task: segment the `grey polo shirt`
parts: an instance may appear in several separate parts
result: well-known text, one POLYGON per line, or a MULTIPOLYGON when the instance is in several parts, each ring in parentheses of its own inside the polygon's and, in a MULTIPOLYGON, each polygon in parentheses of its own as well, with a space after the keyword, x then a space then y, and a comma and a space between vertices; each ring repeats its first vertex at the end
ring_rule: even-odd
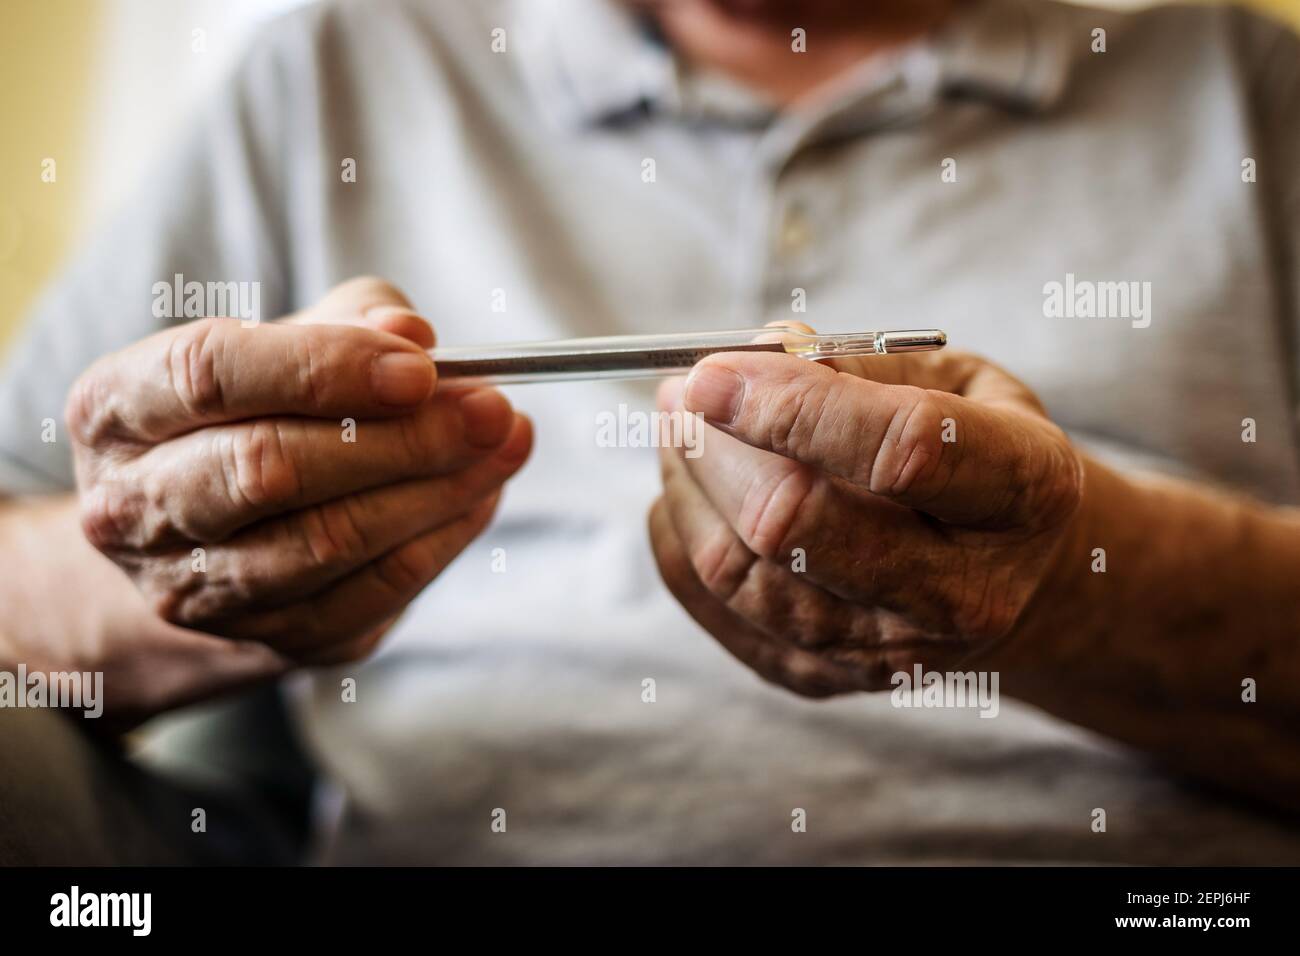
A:
MULTIPOLYGON (((627 13, 600 0, 340 0, 294 13, 267 28, 225 89, 116 222, 79 256, 41 302, 0 384, 0 479, 11 492, 70 486, 66 444, 41 442, 42 419, 59 417, 65 389, 91 359, 154 330, 151 287, 160 280, 259 281, 265 317, 303 306, 346 277, 373 272, 394 280, 437 325, 443 344, 757 324, 794 315, 824 330, 936 326, 1024 378, 1078 439, 1125 466, 1177 470, 1282 503, 1300 500, 1296 423, 1300 109, 1297 43, 1285 30, 1236 10, 1172 8, 1127 15, 1021 0, 975 2, 935 36, 848 76, 806 109, 782 114, 722 78, 687 71, 627 13)), ((720 650, 668 597, 652 566, 643 519, 659 483, 654 449, 601 447, 601 413, 652 408, 650 386, 596 383, 512 389, 538 426, 537 456, 510 488, 496 523, 415 602, 371 662, 292 680, 299 729, 343 799, 322 852, 333 861, 787 863, 946 861, 1300 862, 1300 831, 1181 783, 1114 745, 1005 700, 994 720, 970 710, 897 710, 883 694, 809 703, 764 684, 720 650), (356 703, 340 700, 343 676, 358 680, 356 703), (1093 832, 1094 808, 1107 810, 1107 832, 1093 832)))

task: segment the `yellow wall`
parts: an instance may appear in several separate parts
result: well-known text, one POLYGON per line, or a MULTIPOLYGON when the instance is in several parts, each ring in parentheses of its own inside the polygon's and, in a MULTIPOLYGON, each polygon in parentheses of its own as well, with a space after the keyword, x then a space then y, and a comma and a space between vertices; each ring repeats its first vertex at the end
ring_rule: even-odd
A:
POLYGON ((91 79, 95 68, 95 39, 99 32, 102 6, 95 0, 0 0, 0 340, 6 338, 81 226, 80 199, 94 178, 84 165, 90 159, 86 131, 91 79), (47 158, 55 160, 55 182, 42 182, 42 162, 47 158))
MULTIPOLYGON (((87 129, 97 50, 106 37, 110 0, 0 0, 0 335, 1 350, 33 298, 77 236, 87 217, 82 214, 86 199, 104 185, 96 180, 87 129), (42 182, 42 160, 55 159, 57 180, 53 183, 42 182)), ((1300 0, 1254 0, 1255 5, 1273 11, 1300 27, 1300 0)), ((171 3, 186 0, 156 0, 171 3)))
POLYGON ((1281 18, 1287 19, 1300 30, 1300 0, 1254 0, 1253 5, 1265 10, 1271 11, 1281 18))

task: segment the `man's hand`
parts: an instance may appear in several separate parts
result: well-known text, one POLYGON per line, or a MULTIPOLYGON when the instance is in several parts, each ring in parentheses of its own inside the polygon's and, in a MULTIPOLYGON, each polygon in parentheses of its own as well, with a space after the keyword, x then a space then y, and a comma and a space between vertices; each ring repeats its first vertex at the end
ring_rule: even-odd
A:
POLYGON ((83 529, 89 541, 128 573, 159 616, 173 624, 226 638, 265 644, 289 663, 322 664, 353 660, 368 653, 401 611, 488 523, 504 481, 518 470, 531 449, 531 427, 496 390, 436 391, 436 369, 424 350, 433 344, 433 332, 397 291, 377 280, 360 279, 338 287, 314 309, 280 322, 245 328, 233 319, 201 320, 163 332, 97 362, 75 383, 66 413, 74 443, 83 529))
POLYGON ((660 394, 665 406, 700 413, 711 423, 698 458, 669 447, 663 451, 664 493, 649 517, 654 548, 668 586, 695 618, 735 655, 770 680, 809 696, 889 688, 892 675, 919 664, 928 671, 996 669, 1003 690, 1066 719, 1134 745, 1178 769, 1293 809, 1300 809, 1300 656, 1295 653, 1300 626, 1300 513, 1160 476, 1119 474, 1076 452, 1024 385, 986 361, 960 352, 849 360, 828 368, 765 352, 712 356, 660 394), (1093 566, 1099 548, 1110 567, 1093 566))
POLYGON ((1080 503, 1082 467, 1078 455, 1029 390, 1005 372, 973 355, 949 352, 842 361, 834 368, 769 353, 715 355, 661 389, 661 405, 702 415, 712 426, 696 459, 673 447, 662 450, 664 493, 650 515, 653 544, 665 582, 688 611, 729 650, 767 679, 809 696, 888 688, 891 675, 916 663, 939 670, 988 653, 1020 628, 1080 503))

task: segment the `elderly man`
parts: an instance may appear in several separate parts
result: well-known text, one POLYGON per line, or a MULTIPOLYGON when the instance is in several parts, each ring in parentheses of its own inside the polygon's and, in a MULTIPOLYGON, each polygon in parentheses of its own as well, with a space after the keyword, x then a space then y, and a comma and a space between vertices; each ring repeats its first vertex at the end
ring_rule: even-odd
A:
POLYGON ((181 147, 41 302, 0 389, 3 665, 103 673, 101 723, 34 710, 0 711, 0 802, 25 824, 0 836, 7 858, 70 861, 282 859, 295 853, 268 801, 285 776, 226 756, 272 746, 277 713, 248 695, 277 677, 293 732, 316 774, 319 858, 337 862, 1300 862, 1300 829, 1262 804, 1300 807, 1300 527, 1297 431, 1300 63, 1292 34, 1237 10, 1180 8, 1122 15, 1028 0, 837 3, 721 0, 471 2, 354 0, 307 8, 270 25, 181 147), (651 389, 599 383, 464 392, 441 386, 424 349, 442 343, 753 326, 776 320, 835 330, 936 327, 950 332, 952 353, 814 365, 767 353, 712 357, 660 391, 659 405, 709 422, 702 455, 595 442, 596 418, 623 404, 652 409, 651 389), (246 697, 162 746, 142 769, 95 733, 236 690, 246 697), (1009 699, 978 710, 924 694, 957 673, 992 678, 1009 699), (257 309, 224 319, 158 291, 255 288, 257 309), (179 751, 207 777, 176 776, 179 751), (750 669, 718 652, 690 617, 750 669))

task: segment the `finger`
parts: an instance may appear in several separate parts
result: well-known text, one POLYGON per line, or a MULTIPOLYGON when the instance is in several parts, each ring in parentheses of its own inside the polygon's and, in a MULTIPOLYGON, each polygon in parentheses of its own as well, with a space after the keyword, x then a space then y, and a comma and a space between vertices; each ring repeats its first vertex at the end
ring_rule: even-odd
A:
POLYGON ((954 539, 914 512, 872 495, 835 477, 815 472, 800 464, 753 448, 722 434, 708 436, 705 456, 691 459, 678 455, 678 465, 747 549, 772 562, 787 563, 799 555, 813 559, 804 574, 810 582, 843 600, 913 613, 931 627, 942 628, 956 607, 955 596, 947 594, 951 580, 959 580, 963 563, 969 560, 964 541, 954 539))
POLYGON ((829 593, 807 580, 807 552, 794 555, 790 565, 761 558, 750 550, 718 512, 695 481, 687 461, 678 449, 660 448, 665 491, 662 497, 678 539, 700 583, 716 598, 753 627, 788 643, 818 649, 833 645, 862 648, 879 646, 881 633, 875 612, 829 593))
POLYGON ((322 318, 315 316, 304 316, 281 320, 284 324, 305 325, 347 325, 367 328, 399 336, 412 342, 423 349, 433 348, 436 343, 436 335, 430 323, 412 310, 399 306, 382 306, 357 317, 333 318, 322 318))
MULTIPOLYGON (((856 604, 910 613, 917 622, 938 630, 945 629, 960 606, 959 593, 952 588, 969 556, 960 545, 914 512, 795 461, 747 445, 711 428, 699 457, 686 457, 679 449, 663 452, 665 489, 681 487, 686 495, 699 494, 748 550, 782 567, 801 554, 806 569, 799 575, 836 598, 856 604), (674 483, 675 474, 687 477, 674 483)), ((659 396, 665 410, 674 411, 672 390, 666 387, 659 396)))
POLYGON ((92 544, 109 554, 129 549, 154 553, 188 542, 207 544, 223 541, 235 532, 265 518, 326 502, 355 492, 407 480, 452 474, 495 451, 508 437, 516 419, 508 401, 494 389, 477 389, 437 396, 410 416, 345 425, 312 419, 272 418, 246 424, 208 428, 154 447, 138 458, 106 463, 92 489, 83 496, 83 526, 92 544))
POLYGON ((694 575, 689 558, 674 529, 662 499, 651 508, 649 519, 649 529, 652 546, 662 578, 670 591, 692 618, 734 656, 766 680, 805 696, 825 697, 861 688, 856 676, 843 668, 821 659, 811 651, 791 646, 753 629, 711 594, 694 575))
POLYGON ((372 310, 387 307, 398 307, 414 312, 414 307, 409 298, 396 286, 384 279, 376 276, 359 276, 339 283, 310 305, 285 317, 282 321, 309 324, 316 322, 341 324, 354 321, 372 310))
POLYGON ((1046 417, 1046 412, 1033 392, 1024 384, 997 365, 980 356, 957 349, 945 349, 940 351, 896 354, 886 356, 862 356, 838 359, 823 363, 835 370, 887 385, 901 385, 952 393, 984 404, 1046 417))
POLYGON ((384 280, 373 277, 361 277, 338 285, 315 306, 284 318, 282 322, 303 325, 358 325, 401 336, 425 349, 432 348, 437 342, 431 325, 417 314, 409 299, 399 290, 384 280))
POLYGON ((303 664, 324 665, 356 660, 370 653, 385 630, 379 625, 400 612, 488 525, 500 496, 494 493, 451 523, 417 537, 375 559, 315 597, 270 611, 237 617, 217 624, 218 632, 234 639, 259 641, 303 664))
POLYGON ((755 353, 729 353, 708 357, 694 368, 686 383, 685 408, 750 445, 808 464, 905 506, 920 509, 945 521, 981 527, 1046 526, 1063 521, 1077 505, 1080 474, 1077 460, 1063 434, 1050 422, 1031 415, 992 408, 946 392, 907 386, 882 385, 792 357, 755 353))
POLYGON ((181 626, 204 629, 211 621, 308 598, 354 570, 411 539, 455 521, 493 493, 522 466, 532 442, 531 424, 520 415, 509 439, 492 455, 451 476, 404 482, 337 499, 257 525, 219 545, 206 549, 204 573, 194 574, 191 550, 143 560, 138 580, 161 617, 181 626))
POLYGON ((94 448, 113 442, 156 443, 207 425, 275 415, 362 419, 408 413, 433 393, 436 375, 431 357, 414 342, 389 333, 350 325, 312 325, 268 323, 245 329, 237 321, 205 319, 167 330, 99 360, 75 385, 66 408, 69 426, 78 443, 94 448))

